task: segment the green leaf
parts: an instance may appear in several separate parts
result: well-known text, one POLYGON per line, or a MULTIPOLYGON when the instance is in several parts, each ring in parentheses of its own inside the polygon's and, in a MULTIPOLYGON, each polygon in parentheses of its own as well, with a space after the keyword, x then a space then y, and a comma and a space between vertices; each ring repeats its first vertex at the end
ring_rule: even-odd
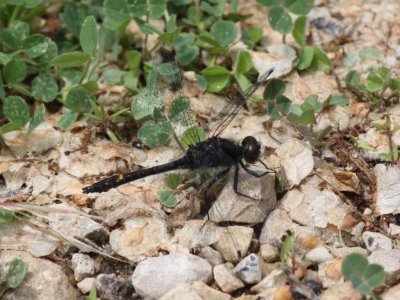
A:
POLYGON ((192 111, 189 100, 185 97, 180 96, 175 99, 172 102, 168 112, 168 117, 172 122, 181 123, 184 125, 187 125, 187 119, 186 119, 188 115, 192 114, 192 111))
POLYGON ((332 105, 339 106, 343 106, 348 105, 349 101, 349 100, 346 96, 342 95, 331 95, 329 98, 329 104, 332 105))
POLYGON ((139 139, 147 146, 151 148, 154 148, 167 143, 172 136, 174 131, 171 125, 164 115, 160 109, 156 108, 154 110, 154 121, 150 121, 146 123, 139 129, 138 134, 139 139))
POLYGON ((249 28, 242 33, 242 41, 246 44, 251 48, 253 48, 255 44, 261 40, 263 36, 263 30, 261 27, 253 26, 249 28))
POLYGON ((3 103, 3 112, 6 117, 10 122, 20 124, 20 127, 24 125, 28 122, 29 118, 29 108, 24 99, 18 96, 10 96, 6 97, 3 103))
POLYGON ((176 198, 171 192, 167 191, 163 191, 159 192, 160 201, 163 206, 172 208, 176 206, 177 202, 176 198))
POLYGON ((200 140, 204 140, 206 139, 206 135, 203 129, 200 127, 195 126, 188 129, 181 135, 180 140, 180 141, 182 145, 185 150, 189 149, 189 147, 194 145, 194 144, 200 140))
POLYGON ((329 71, 331 67, 331 62, 329 58, 327 56, 320 48, 316 47, 314 47, 314 54, 313 59, 311 65, 312 68, 324 71, 329 71))
POLYGON ((3 100, 4 100, 5 96, 4 81, 3 83, 2 73, 0 69, 0 99, 3 100))
POLYGON ((285 116, 288 120, 290 122, 295 125, 305 125, 316 124, 316 122, 315 115, 313 110, 305 110, 307 111, 303 111, 301 115, 298 115, 293 113, 289 113, 285 116))
POLYGON ((199 54, 199 50, 198 46, 194 45, 193 46, 189 46, 180 48, 176 55, 176 58, 179 64, 180 64, 183 66, 189 65, 191 63, 197 58, 199 54))
POLYGON ((307 17, 305 16, 301 16, 297 18, 294 24, 294 28, 293 29, 292 34, 295 40, 300 46, 304 46, 305 45, 306 37, 306 33, 307 17))
POLYGON ((218 66, 214 66, 206 68, 202 72, 202 73, 206 80, 208 85, 207 87, 209 92, 218 92, 222 90, 222 89, 226 87, 230 79, 230 72, 226 69, 224 67, 218 66))
POLYGON ((382 53, 380 49, 371 47, 366 47, 368 48, 365 48, 359 52, 360 57, 363 58, 373 59, 377 59, 382 56, 382 53))
POLYGON ((385 84, 389 84, 391 79, 391 70, 389 68, 383 67, 379 67, 378 72, 380 77, 381 77, 385 84))
POLYGON ((87 62, 90 58, 90 55, 87 54, 82 52, 70 52, 68 53, 62 54, 56 57, 51 61, 51 65, 54 66, 62 68, 69 68, 74 67, 81 66, 87 62))
POLYGON ((24 40, 29 34, 29 26, 27 23, 19 21, 20 20, 15 20, 10 23, 10 24, 8 29, 0 29, 0 41, 8 47, 12 49, 20 49, 24 40))
POLYGON ((105 71, 104 70, 103 76, 106 83, 113 85, 121 84, 122 82, 122 77, 124 73, 124 72, 119 69, 115 68, 111 69, 109 69, 105 71))
POLYGON ((45 53, 37 57, 33 58, 33 59, 38 65, 43 66, 48 66, 53 59, 58 55, 58 50, 57 46, 50 38, 46 38, 46 41, 48 45, 45 53))
POLYGON ((71 111, 78 112, 91 112, 92 108, 90 104, 90 99, 95 99, 95 95, 91 93, 87 90, 81 87, 77 87, 71 89, 68 94, 65 101, 65 107, 69 108, 71 111))
POLYGON ((318 113, 319 112, 322 110, 323 106, 323 104, 319 101, 318 100, 318 96, 316 95, 309 95, 304 101, 304 103, 300 105, 301 109, 304 111, 311 110, 318 113))
POLYGON ((290 233, 285 239, 280 251, 280 260, 285 263, 287 258, 291 257, 294 253, 294 249, 295 235, 294 233, 290 233))
POLYGON ((97 300, 97 296, 96 285, 94 282, 93 284, 89 294, 86 298, 85 300, 97 300))
POLYGON ((277 110, 283 114, 287 114, 289 111, 290 107, 292 103, 290 99, 283 95, 277 95, 275 99, 275 106, 277 110))
POLYGON ((62 130, 63 130, 67 129, 70 125, 76 121, 79 115, 79 112, 75 112, 70 110, 63 115, 59 121, 59 125, 62 130))
POLYGON ((353 70, 348 73, 345 78, 345 82, 347 87, 354 87, 359 88, 361 85, 360 78, 360 74, 356 71, 353 70))
POLYGON ((176 40, 179 35, 180 34, 182 29, 180 28, 176 28, 175 30, 171 32, 167 32, 162 34, 158 36, 159 41, 165 44, 170 44, 175 40, 176 40))
POLYGON ((93 56, 95 56, 97 48, 98 39, 97 24, 95 18, 92 16, 88 16, 84 21, 81 28, 80 33, 80 44, 82 48, 83 51, 87 54, 93 56))
POLYGON ((383 267, 379 265, 375 264, 369 264, 367 259, 359 253, 354 253, 349 255, 343 260, 342 267, 342 274, 344 278, 351 281, 354 288, 361 293, 366 294, 372 293, 373 289, 381 285, 384 281, 385 273, 383 267))
POLYGON ((34 34, 30 36, 23 42, 23 47, 26 51, 29 57, 34 58, 38 57, 42 55, 47 51, 49 46, 48 39, 48 38, 40 34, 34 34))
POLYGON ((0 127, 0 135, 2 135, 8 132, 17 131, 15 130, 20 130, 22 126, 18 123, 10 122, 0 127))
POLYGON ((5 65, 3 72, 4 78, 6 82, 15 84, 16 83, 23 81, 26 76, 27 72, 27 68, 26 63, 22 60, 15 58, 11 60, 5 65))
POLYGON ((285 90, 286 87, 283 81, 284 80, 274 78, 268 81, 264 91, 264 99, 270 100, 274 99, 279 95, 283 94, 285 90))
POLYGON ((281 4, 281 0, 257 0, 257 3, 261 4, 265 6, 270 7, 274 5, 279 5, 281 4))
POLYGON ((163 102, 161 93, 158 91, 151 91, 148 89, 140 92, 135 100, 132 101, 131 106, 131 114, 135 120, 140 120, 153 114, 154 109, 163 107, 163 102))
POLYGON ((211 6, 210 4, 205 1, 201 1, 200 7, 201 9, 202 10, 208 13, 213 16, 217 17, 221 17, 223 14, 224 10, 224 6, 226 2, 226 0, 216 0, 212 2, 218 3, 214 6, 211 6))
POLYGON ((234 23, 229 21, 217 21, 211 26, 210 33, 211 35, 214 40, 218 41, 219 44, 226 48, 234 41, 237 35, 237 31, 236 27, 234 23))
MULTIPOLYGON (((0 223, 9 223, 13 220, 14 214, 12 211, 10 211, 0 208, 0 223)), ((2 278, 0 276, 0 284, 2 278)))
POLYGON ((373 74, 369 74, 365 83, 365 87, 366 87, 368 91, 372 92, 376 92, 382 90, 384 86, 384 83, 382 79, 378 76, 373 74))
POLYGON ((290 16, 284 9, 284 8, 278 5, 275 5, 270 7, 270 9, 268 13, 268 20, 273 30, 277 31, 283 34, 287 34, 292 31, 293 26, 293 22, 290 16))
POLYGON ((314 49, 316 49, 312 46, 306 46, 300 49, 300 55, 298 60, 296 63, 296 65, 299 70, 303 70, 308 68, 310 67, 314 57, 314 49))
POLYGON ((391 79, 390 83, 389 84, 390 89, 393 91, 400 92, 400 80, 396 79, 391 79))
POLYGON ((314 5, 314 0, 283 0, 285 6, 291 13, 299 15, 305 15, 309 13, 313 7, 314 5))
POLYGON ((172 174, 168 174, 165 178, 165 183, 169 189, 175 190, 182 182, 182 177, 180 174, 176 173, 170 173, 172 174))
POLYGON ((58 86, 56 81, 52 75, 48 73, 40 73, 32 82, 32 95, 36 100, 47 103, 53 101, 56 97, 58 93, 58 86))
POLYGON ((237 74, 242 74, 248 72, 252 67, 252 61, 250 53, 246 51, 240 51, 237 56, 236 59, 234 68, 234 72, 237 74))
POLYGON ((158 19, 161 18, 166 10, 166 0, 151 0, 148 2, 150 14, 150 17, 154 19, 158 19))
POLYGON ((239 84, 241 90, 243 91, 247 89, 251 86, 251 82, 249 80, 245 75, 241 74, 235 74, 234 77, 239 84))
POLYGON ((7 275, 7 285, 11 288, 16 288, 20 285, 24 278, 26 273, 26 263, 19 259, 14 259, 10 264, 9 269, 7 275))
POLYGON ((87 4, 81 3, 67 2, 64 6, 63 11, 60 15, 60 18, 71 32, 77 37, 79 37, 80 32, 82 24, 86 17, 90 14, 89 11, 89 7, 87 4))
POLYGON ((45 107, 43 103, 39 106, 39 108, 35 113, 33 116, 32 120, 29 125, 28 133, 30 133, 38 126, 44 121, 45 111, 45 107))

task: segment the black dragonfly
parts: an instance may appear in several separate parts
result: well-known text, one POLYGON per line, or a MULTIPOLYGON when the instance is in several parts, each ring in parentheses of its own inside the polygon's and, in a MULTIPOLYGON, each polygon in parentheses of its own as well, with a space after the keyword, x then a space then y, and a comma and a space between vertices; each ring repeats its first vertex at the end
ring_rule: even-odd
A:
POLYGON ((104 192, 129 182, 153 175, 173 170, 182 169, 196 170, 206 168, 217 168, 221 171, 208 182, 204 192, 205 200, 207 204, 206 194, 214 184, 227 175, 231 168, 235 167, 233 187, 235 192, 242 196, 253 199, 248 195, 242 193, 238 190, 239 166, 252 176, 259 177, 266 175, 270 170, 260 174, 249 169, 246 163, 260 162, 267 168, 259 158, 261 151, 261 145, 253 136, 247 136, 238 144, 230 140, 220 137, 221 133, 231 122, 246 102, 260 86, 264 85, 274 69, 269 70, 263 74, 246 90, 242 93, 238 91, 229 105, 224 108, 215 119, 214 124, 208 139, 204 139, 201 128, 195 126, 193 112, 190 108, 189 100, 183 94, 181 73, 173 52, 161 47, 153 62, 153 70, 149 77, 148 84, 143 97, 147 103, 149 114, 163 124, 165 116, 163 110, 167 98, 166 94, 172 94, 172 101, 169 105, 170 110, 179 111, 175 115, 180 115, 179 126, 170 129, 175 131, 184 130, 181 140, 177 139, 180 144, 184 139, 188 147, 185 155, 180 159, 164 164, 115 175, 99 181, 83 189, 83 193, 104 192), (154 104, 155 99, 161 99, 161 102, 154 104))

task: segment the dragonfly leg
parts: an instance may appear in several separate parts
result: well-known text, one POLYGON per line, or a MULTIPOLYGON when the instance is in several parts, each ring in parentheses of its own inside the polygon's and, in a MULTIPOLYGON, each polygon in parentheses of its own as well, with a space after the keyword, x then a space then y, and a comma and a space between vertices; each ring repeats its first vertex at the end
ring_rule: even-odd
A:
MULTIPOLYGON (((270 173, 274 173, 273 171, 269 170, 260 174, 257 173, 248 168, 244 163, 240 161, 239 163, 246 172, 255 177, 259 178, 265 176, 265 175, 270 173)), ((265 164, 261 161, 260 161, 263 165, 264 166, 267 168, 265 164)))
POLYGON ((227 173, 229 172, 230 168, 226 168, 220 172, 207 183, 207 185, 204 190, 204 200, 205 204, 203 210, 203 212, 206 212, 207 216, 208 220, 209 219, 208 212, 211 207, 212 201, 208 195, 207 195, 212 186, 221 179, 226 176, 227 173))

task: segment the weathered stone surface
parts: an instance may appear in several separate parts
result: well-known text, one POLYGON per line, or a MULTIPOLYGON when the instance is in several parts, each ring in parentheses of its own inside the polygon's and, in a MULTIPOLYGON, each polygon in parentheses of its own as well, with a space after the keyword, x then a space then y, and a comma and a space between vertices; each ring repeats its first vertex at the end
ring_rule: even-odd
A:
POLYGON ((228 268, 226 264, 222 264, 222 265, 215 266, 213 270, 214 276, 214 278, 217 284, 223 292, 231 293, 232 292, 240 288, 244 287, 243 283, 240 279, 236 277, 233 271, 229 268, 228 268))
POLYGON ((207 261, 191 254, 185 253, 175 253, 168 255, 149 258, 139 263, 136 268, 132 276, 132 282, 136 292, 141 296, 147 299, 157 299, 176 287, 181 284, 190 284, 195 281, 200 281, 209 282, 212 277, 212 267, 207 261))
POLYGON ((237 277, 238 277, 243 281, 248 284, 253 284, 258 283, 261 279, 262 277, 261 268, 258 256, 252 253, 241 260, 236 266, 233 270, 237 277))
POLYGON ((8 267, 12 260, 17 258, 23 260, 27 267, 26 274, 23 281, 18 287, 7 292, 3 295, 2 300, 36 299, 45 300, 51 300, 55 299, 66 300, 75 299, 78 295, 78 291, 74 289, 69 282, 67 277, 62 270, 62 268, 54 263, 47 260, 33 257, 27 252, 21 251, 7 250, 0 253, 0 264, 4 270, 8 270, 8 267))
POLYGON ((368 250, 372 252, 379 249, 383 249, 387 250, 392 249, 393 245, 391 239, 384 235, 378 232, 374 232, 366 231, 362 234, 362 238, 368 250))

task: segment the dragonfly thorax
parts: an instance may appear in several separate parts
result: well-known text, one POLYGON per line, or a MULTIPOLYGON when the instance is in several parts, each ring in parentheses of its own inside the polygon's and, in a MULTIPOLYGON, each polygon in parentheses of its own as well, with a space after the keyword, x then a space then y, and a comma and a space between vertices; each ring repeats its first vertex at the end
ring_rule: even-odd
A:
POLYGON ((244 152, 244 159, 249 163, 253 163, 257 161, 258 160, 261 153, 261 144, 252 136, 248 136, 243 139, 241 144, 244 152))

